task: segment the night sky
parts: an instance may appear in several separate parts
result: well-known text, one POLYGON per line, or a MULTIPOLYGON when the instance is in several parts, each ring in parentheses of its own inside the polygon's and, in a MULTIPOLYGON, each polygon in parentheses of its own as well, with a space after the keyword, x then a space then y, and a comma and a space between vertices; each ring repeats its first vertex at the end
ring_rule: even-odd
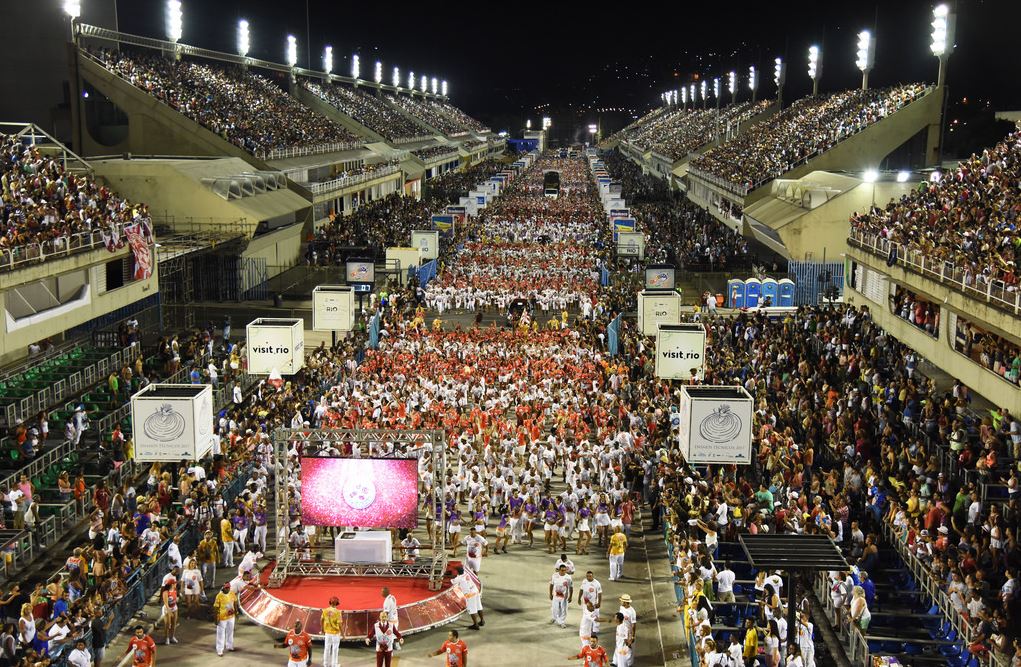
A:
MULTIPOLYGON (((747 66, 756 64, 760 80, 759 97, 774 95, 773 59, 779 55, 789 63, 784 98, 789 101, 811 92, 806 56, 809 45, 818 44, 825 54, 820 91, 842 90, 860 85, 861 75, 854 65, 857 32, 870 28, 877 40, 875 68, 869 78, 874 87, 909 81, 935 81, 938 61, 928 52, 932 3, 903 0, 881 2, 633 3, 473 3, 364 3, 371 10, 359 14, 356 3, 314 0, 291 2, 248 0, 184 0, 184 43, 234 52, 237 19, 250 21, 252 57, 282 62, 286 34, 298 36, 300 65, 320 69, 323 45, 334 46, 335 72, 348 74, 350 53, 360 53, 363 77, 370 78, 374 61, 383 61, 386 83, 395 64, 406 78, 408 70, 448 79, 453 102, 498 130, 520 131, 525 119, 551 115, 561 128, 601 121, 606 132, 659 103, 659 94, 702 76, 717 77, 734 68, 742 81, 738 99, 747 98, 747 66)), ((956 102, 966 96, 997 109, 1021 109, 1021 51, 1016 30, 1021 23, 1021 2, 1004 0, 959 0, 950 4, 958 14, 956 49, 951 59, 948 83, 956 102)), ((163 0, 118 0, 121 31, 163 37, 163 0)))

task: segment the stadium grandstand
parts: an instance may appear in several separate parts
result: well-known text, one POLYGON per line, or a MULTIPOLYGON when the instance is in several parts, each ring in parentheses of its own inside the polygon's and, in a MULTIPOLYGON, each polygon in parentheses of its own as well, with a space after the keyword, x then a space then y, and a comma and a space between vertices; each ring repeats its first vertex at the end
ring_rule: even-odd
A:
POLYGON ((1006 9, 968 6, 884 7, 851 51, 831 38, 858 10, 823 8, 797 21, 703 6, 688 11, 730 27, 690 41, 676 63, 657 55, 654 33, 620 22, 606 43, 575 26, 532 46, 500 13, 476 7, 471 23, 439 6, 409 30, 397 17, 372 27, 363 8, 312 3, 305 12, 253 3, 223 43, 210 27, 223 16, 215 3, 72 0, 0 9, 16 27, 10 121, 0 118, 0 630, 0 667, 416 665, 471 665, 627 667, 1021 667, 1021 239, 1021 126, 992 122, 992 100, 966 122, 949 91, 977 73, 947 72, 954 48, 986 54, 975 35, 1009 23, 1006 9), (821 48, 812 46, 799 83, 777 56, 772 85, 758 81, 761 50, 827 34, 829 72, 820 92, 821 48), (389 49, 427 62, 440 50, 466 92, 455 100, 445 79, 382 62, 389 49), (875 32, 910 49, 924 30, 932 39, 926 56, 876 66, 875 32), (659 104, 644 113, 602 95, 641 100, 667 71, 659 104), (957 12, 986 17, 955 38, 957 12), (831 60, 854 56, 859 88, 831 60), (369 44, 335 60, 329 41, 369 44), (520 120, 521 132, 493 131, 520 120), (31 51, 39 70, 20 66, 31 51))

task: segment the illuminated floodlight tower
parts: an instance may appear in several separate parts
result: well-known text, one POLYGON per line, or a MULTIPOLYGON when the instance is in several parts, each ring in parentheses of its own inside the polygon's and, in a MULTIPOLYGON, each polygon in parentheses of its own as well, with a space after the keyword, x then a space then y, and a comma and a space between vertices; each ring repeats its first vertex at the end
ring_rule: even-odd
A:
POLYGON ((401 82, 400 73, 399 67, 395 66, 392 72, 392 86, 397 90, 399 90, 401 82))
POLYGON ((694 112, 695 106, 697 99, 697 89, 695 84, 691 83, 689 87, 689 97, 691 101, 691 108, 694 112))
POLYGON ((682 106, 685 110, 687 108, 688 96, 688 90, 686 86, 680 89, 682 106))
POLYGON ((376 61, 374 67, 374 80, 377 85, 381 85, 383 80, 383 65, 381 61, 376 61))
POLYGON ((334 60, 333 47, 329 45, 324 46, 323 61, 323 67, 324 71, 327 75, 327 81, 332 74, 334 66, 334 60))
POLYGON ((447 80, 441 80, 441 94, 443 98, 448 98, 448 85, 447 80))
POLYGON ((81 0, 64 0, 63 8, 64 13, 69 17, 70 23, 71 41, 77 43, 77 32, 76 30, 77 22, 81 15, 81 0))
POLYGON ((428 77, 425 75, 421 75, 420 80, 420 85, 419 89, 423 96, 427 93, 428 89, 428 77))
POLYGON ((956 20, 956 15, 950 11, 947 4, 941 4, 933 8, 932 14, 933 18, 930 24, 932 28, 930 50, 939 60, 939 68, 937 80, 937 87, 945 86, 947 62, 954 49, 954 43, 956 20))
POLYGON ((430 85, 431 92, 433 96, 438 96, 438 81, 437 77, 432 77, 430 82, 431 86, 430 85))
POLYGON ((408 79, 407 83, 407 87, 412 96, 414 95, 415 85, 416 80, 414 71, 409 71, 408 79))
POLYGON ((353 54, 351 61, 351 77, 357 83, 360 78, 360 56, 357 54, 353 54))
POLYGON ((716 102, 716 107, 718 111, 720 107, 720 80, 718 76, 713 79, 713 92, 714 98, 716 102))
POLYGON ((707 81, 703 78, 700 83, 700 93, 703 104, 703 111, 706 107, 707 97, 707 81))
POLYGON ((173 45, 173 58, 179 58, 180 54, 178 47, 178 41, 181 39, 183 31, 183 18, 182 5, 180 0, 167 0, 165 11, 165 25, 167 38, 173 45))
POLYGON ((811 45, 808 50, 808 74, 813 83, 813 88, 812 97, 818 96, 818 86, 822 71, 822 52, 817 45, 811 45))
POLYGON ((286 61, 289 67, 293 69, 297 63, 297 46, 296 37, 292 35, 287 35, 286 42, 286 61))
POLYGON ((736 99, 737 87, 737 78, 736 71, 731 70, 728 74, 728 90, 731 95, 731 104, 735 103, 736 99))
POLYGON ((552 123, 551 117, 543 117, 542 120, 542 128, 543 130, 547 130, 551 127, 552 123))
POLYGON ((782 107, 782 93, 786 78, 786 63, 778 56, 774 61, 774 81, 777 91, 777 102, 779 107, 782 107))
POLYGON ((238 20, 237 31, 237 54, 243 58, 246 58, 250 48, 250 39, 249 22, 244 19, 238 20))
POLYGON ((748 83, 751 94, 751 100, 753 104, 756 100, 757 91, 759 82, 756 67, 752 64, 749 68, 749 78, 748 83))
POLYGON ((869 74, 874 65, 875 53, 875 39, 868 30, 862 30, 858 35, 856 58, 855 64, 862 73, 862 90, 867 90, 869 74))

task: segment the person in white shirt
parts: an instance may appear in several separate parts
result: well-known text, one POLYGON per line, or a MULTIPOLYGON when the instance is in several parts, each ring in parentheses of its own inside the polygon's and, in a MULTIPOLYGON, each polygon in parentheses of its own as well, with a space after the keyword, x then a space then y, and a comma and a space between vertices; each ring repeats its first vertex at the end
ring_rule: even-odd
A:
POLYGON ((573 581, 567 570, 566 565, 561 565, 556 573, 552 575, 549 586, 549 598, 551 602, 551 622, 562 628, 566 627, 567 603, 572 597, 573 581))
POLYGON ((561 554, 560 556, 554 565, 554 571, 559 570, 560 565, 564 564, 567 568, 567 573, 571 575, 575 574, 575 566, 573 562, 568 558, 566 554, 561 554))
MULTIPOLYGON (((814 625, 806 614, 798 612, 798 636, 797 647, 803 667, 815 667, 814 652, 814 625)), ((791 654, 788 658, 788 665, 791 665, 791 656, 798 655, 791 650, 791 654)))
POLYGON ((257 552, 254 546, 247 551, 238 567, 238 575, 243 578, 246 573, 250 574, 255 573, 257 561, 261 554, 257 552))
POLYGON ((78 639, 75 643, 75 648, 71 651, 67 657, 67 663, 73 667, 92 667, 93 663, 92 657, 86 648, 86 643, 84 639, 78 639))
POLYGON ((633 642, 636 631, 637 617, 636 611, 631 605, 632 600, 629 594, 625 594, 619 597, 620 605, 618 612, 624 615, 624 617, 628 624, 630 636, 633 642))
POLYGON ((602 598, 602 590, 601 583, 595 579, 593 571, 589 570, 586 574, 579 587, 578 603, 584 605, 589 602, 597 609, 601 608, 602 598))
POLYGON ((633 652, 632 648, 633 640, 630 625, 623 613, 618 612, 614 617, 616 622, 615 639, 615 646, 613 660, 613 664, 617 667, 630 667, 633 663, 633 652))
POLYGON ((451 583, 460 589, 465 598, 467 611, 472 619, 473 623, 469 628, 476 630, 485 625, 481 600, 480 590, 473 576, 465 573, 464 568, 460 567, 458 570, 458 576, 453 579, 451 583))
POLYGON ((735 602, 735 597, 733 591, 733 586, 736 576, 729 566, 729 561, 725 561, 723 569, 717 572, 714 578, 718 585, 717 596, 717 600, 722 603, 731 603, 735 602))
POLYGON ((599 616, 599 610, 590 603, 586 603, 585 607, 582 611, 579 628, 579 636, 581 648, 588 644, 591 637, 599 634, 600 629, 599 622, 606 620, 599 616))
POLYGON ((482 556, 488 555, 488 541, 483 537, 477 533, 476 526, 472 525, 470 529, 470 533, 462 541, 466 549, 466 556, 465 563, 467 568, 478 574, 480 572, 482 556))
POLYGON ((417 538, 409 534, 409 535, 402 540, 401 545, 404 551, 404 559, 407 561, 413 561, 418 558, 421 544, 417 538))

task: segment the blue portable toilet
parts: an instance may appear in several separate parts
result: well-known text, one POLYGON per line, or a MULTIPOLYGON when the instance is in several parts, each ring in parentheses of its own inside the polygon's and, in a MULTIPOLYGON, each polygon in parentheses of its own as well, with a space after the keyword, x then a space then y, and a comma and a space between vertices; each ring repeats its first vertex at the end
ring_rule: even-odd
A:
POLYGON ((792 280, 785 278, 778 281, 779 298, 779 302, 777 305, 785 307, 792 307, 796 304, 794 303, 795 291, 795 284, 792 280))
POLYGON ((745 307, 750 308, 754 308, 759 306, 762 293, 762 284, 760 280, 756 278, 750 278, 745 281, 746 285, 745 307))
POLYGON ((744 306, 746 291, 746 286, 744 281, 739 279, 732 279, 728 281, 727 290, 727 303, 729 308, 743 308, 744 306))
POLYGON ((772 278, 766 278, 762 280, 762 299, 764 303, 768 297, 770 300, 770 306, 779 306, 779 297, 778 282, 772 278))

